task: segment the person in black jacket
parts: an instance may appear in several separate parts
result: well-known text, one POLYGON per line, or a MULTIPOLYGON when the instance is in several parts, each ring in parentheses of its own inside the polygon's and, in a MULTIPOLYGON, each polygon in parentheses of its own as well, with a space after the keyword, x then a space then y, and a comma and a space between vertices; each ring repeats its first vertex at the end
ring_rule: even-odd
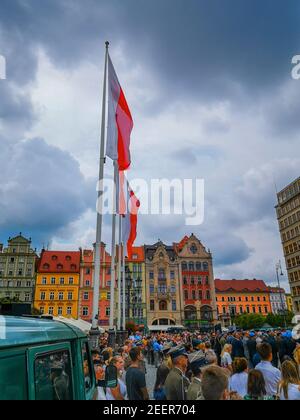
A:
POLYGON ((247 343, 248 350, 249 354, 249 359, 250 367, 253 368, 254 366, 254 357, 257 351, 256 349, 257 347, 256 339, 255 334, 254 332, 250 332, 249 335, 249 339, 247 343))
POLYGON ((241 335, 240 333, 235 333, 232 340, 231 345, 232 343, 232 359, 245 357, 244 352, 244 347, 241 335))

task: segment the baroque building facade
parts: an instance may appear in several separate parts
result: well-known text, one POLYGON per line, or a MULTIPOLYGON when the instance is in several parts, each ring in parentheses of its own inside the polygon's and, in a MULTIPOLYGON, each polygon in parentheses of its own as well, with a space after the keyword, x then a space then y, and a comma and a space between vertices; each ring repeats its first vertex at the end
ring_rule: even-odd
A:
POLYGON ((2 244, 0 244, 0 299, 25 303, 32 304, 34 295, 36 263, 37 257, 36 250, 31 248, 31 239, 26 239, 21 232, 18 236, 8 239, 8 247, 4 249, 2 244))

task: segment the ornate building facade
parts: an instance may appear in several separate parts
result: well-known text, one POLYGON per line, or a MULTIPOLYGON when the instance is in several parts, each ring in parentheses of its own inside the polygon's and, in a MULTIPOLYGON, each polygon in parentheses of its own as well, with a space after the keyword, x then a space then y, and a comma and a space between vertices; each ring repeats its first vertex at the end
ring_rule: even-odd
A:
POLYGON ((160 241, 153 245, 145 245, 145 260, 146 282, 147 320, 148 326, 164 326, 181 325, 182 317, 182 305, 180 289, 180 283, 178 265, 178 260, 176 252, 173 246, 168 246, 160 241))
POLYGON ((217 323, 217 314, 212 255, 203 245, 199 239, 193 233, 190 237, 186 236, 178 243, 173 244, 177 254, 179 270, 179 285, 181 292, 181 303, 182 311, 181 316, 183 325, 190 328, 211 327, 217 323))
POLYGON ((35 282, 36 258, 37 260, 36 250, 31 249, 31 239, 27 239, 20 233, 17 237, 8 239, 8 247, 3 249, 3 245, 0 243, 0 298, 7 299, 7 300, 32 304, 34 295, 35 282))

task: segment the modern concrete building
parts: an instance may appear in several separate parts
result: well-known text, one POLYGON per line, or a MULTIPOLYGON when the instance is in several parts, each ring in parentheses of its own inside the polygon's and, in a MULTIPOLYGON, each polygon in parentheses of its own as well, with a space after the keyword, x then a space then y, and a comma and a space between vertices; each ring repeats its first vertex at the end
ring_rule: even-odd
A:
POLYGON ((0 244, 0 299, 8 299, 6 300, 33 304, 32 303, 34 294, 35 282, 35 270, 37 255, 35 250, 31 248, 31 239, 26 239, 21 232, 18 236, 8 239, 8 247, 4 249, 2 244, 0 244))
POLYGON ((282 243, 291 291, 293 302, 294 311, 296 314, 300 314, 300 177, 293 182, 277 194, 278 203, 276 207, 277 215, 282 243))

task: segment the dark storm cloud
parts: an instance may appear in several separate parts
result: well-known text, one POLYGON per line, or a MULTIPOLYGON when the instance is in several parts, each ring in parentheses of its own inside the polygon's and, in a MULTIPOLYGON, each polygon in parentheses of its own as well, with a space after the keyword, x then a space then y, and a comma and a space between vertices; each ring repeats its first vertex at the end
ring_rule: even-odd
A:
POLYGON ((77 219, 91 203, 88 200, 91 186, 85 180, 80 171, 78 162, 72 158, 70 154, 47 144, 43 139, 34 139, 29 141, 13 143, 1 143, 0 165, 1 169, 0 199, 1 203, 0 214, 0 240, 5 241, 8 235, 15 231, 29 232, 37 242, 48 240, 62 227, 77 219))

